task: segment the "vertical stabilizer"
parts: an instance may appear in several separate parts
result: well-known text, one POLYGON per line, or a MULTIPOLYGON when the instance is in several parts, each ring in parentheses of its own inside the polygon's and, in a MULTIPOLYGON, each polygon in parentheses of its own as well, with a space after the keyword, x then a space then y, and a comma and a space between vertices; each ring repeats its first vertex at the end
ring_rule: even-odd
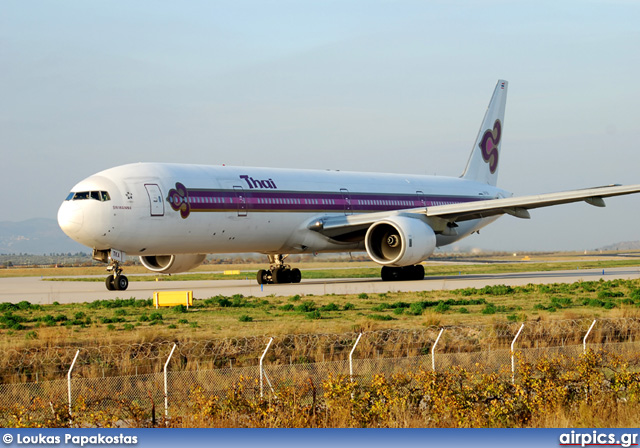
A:
POLYGON ((499 80, 497 84, 485 115, 479 132, 466 167, 461 177, 467 179, 496 186, 504 126, 504 120, 508 83, 506 80, 499 80))

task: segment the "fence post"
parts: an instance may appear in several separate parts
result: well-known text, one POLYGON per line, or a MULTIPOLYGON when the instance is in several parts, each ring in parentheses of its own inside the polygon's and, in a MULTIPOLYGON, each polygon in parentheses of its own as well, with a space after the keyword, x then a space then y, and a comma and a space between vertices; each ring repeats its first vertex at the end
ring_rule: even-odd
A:
POLYGON ((171 358, 177 345, 177 344, 174 343, 174 345, 164 366, 164 390, 165 412, 165 418, 169 417, 168 416, 168 389, 167 372, 167 368, 171 358))
POLYGON ((515 364, 514 347, 515 343, 521 332, 524 327, 524 323, 523 323, 517 333, 512 342, 511 347, 511 354, 512 374, 512 382, 514 385, 515 381, 515 364))
POLYGON ((444 328, 442 328, 439 333, 437 338, 433 345, 431 350, 432 356, 432 370, 435 371, 435 352, 436 346, 444 330, 444 328))
POLYGON ((353 368, 352 357, 362 335, 362 333, 360 333, 349 355, 350 377, 350 381, 353 382, 353 368))
POLYGON ((68 383, 68 398, 69 416, 71 416, 72 412, 72 402, 71 381, 71 374, 78 356, 80 350, 78 349, 75 355, 67 375, 68 383))
POLYGON ((588 330, 583 340, 583 354, 586 354, 586 341, 590 333, 596 322, 595 318, 588 330))
POLYGON ((271 337, 261 357, 259 362, 260 376, 260 397, 263 397, 263 379, 264 375, 263 366, 263 360, 273 340, 271 337))

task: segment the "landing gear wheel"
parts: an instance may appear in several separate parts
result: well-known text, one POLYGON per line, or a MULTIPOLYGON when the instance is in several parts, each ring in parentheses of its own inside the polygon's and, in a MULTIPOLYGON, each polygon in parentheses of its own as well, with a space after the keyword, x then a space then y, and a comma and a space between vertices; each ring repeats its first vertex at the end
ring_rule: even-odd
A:
POLYGON ((383 281, 396 281, 401 280, 400 272, 400 268, 393 267, 383 266, 381 270, 381 277, 383 281))
POLYGON ((414 266, 413 267, 413 280, 423 280, 425 275, 425 270, 423 265, 416 265, 414 266))
POLYGON ((291 283, 291 277, 290 273, 291 273, 290 269, 282 268, 277 268, 272 271, 272 280, 274 284, 289 283, 291 283))
POLYGON ((262 269, 257 272, 257 281, 260 285, 269 283, 268 275, 268 271, 263 269, 262 269))
MULTIPOLYGON (((120 262, 109 255, 108 257, 109 263, 107 267, 107 271, 111 273, 105 280, 106 288, 110 291, 123 291, 127 289, 129 282, 127 277, 122 274, 123 270, 120 266, 120 262)), ((101 257, 99 261, 105 261, 101 257)))
POLYGON ((383 266, 381 270, 381 277, 383 281, 396 281, 419 280, 423 280, 425 273, 423 265, 412 265, 414 266, 399 267, 395 267, 383 266))
POLYGON ((284 259, 287 257, 280 254, 269 255, 269 260, 271 264, 269 270, 258 270, 256 278, 258 284, 272 284, 295 283, 300 283, 302 276, 300 270, 296 268, 292 269, 289 265, 284 264, 284 259))
POLYGON ((123 291, 127 289, 128 287, 129 282, 127 277, 123 275, 117 275, 114 282, 115 284, 115 289, 123 291))

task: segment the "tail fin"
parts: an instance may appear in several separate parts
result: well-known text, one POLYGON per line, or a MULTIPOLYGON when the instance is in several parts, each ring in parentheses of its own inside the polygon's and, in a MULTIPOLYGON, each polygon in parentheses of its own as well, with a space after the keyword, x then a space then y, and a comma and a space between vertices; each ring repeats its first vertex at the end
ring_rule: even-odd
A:
POLYGON ((496 86, 484 118, 466 167, 461 177, 467 179, 492 185, 496 185, 500 158, 500 153, 507 93, 508 82, 504 80, 499 80, 496 86))

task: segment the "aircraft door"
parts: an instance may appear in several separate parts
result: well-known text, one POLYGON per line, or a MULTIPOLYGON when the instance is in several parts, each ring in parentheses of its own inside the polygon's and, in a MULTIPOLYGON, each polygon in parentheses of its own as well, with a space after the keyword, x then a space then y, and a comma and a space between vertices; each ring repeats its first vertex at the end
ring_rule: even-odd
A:
POLYGON ((237 216, 242 217, 247 216, 247 209, 246 196, 243 187, 239 186, 234 186, 237 208, 237 216))
POLYGON ((345 188, 341 188, 340 191, 341 191, 344 202, 344 211, 345 215, 350 215, 353 213, 353 209, 350 195, 349 191, 345 188))
POLYGON ((162 198, 162 194, 160 188, 157 184, 144 184, 145 188, 148 194, 149 199, 150 203, 150 216, 164 216, 164 202, 162 198))

